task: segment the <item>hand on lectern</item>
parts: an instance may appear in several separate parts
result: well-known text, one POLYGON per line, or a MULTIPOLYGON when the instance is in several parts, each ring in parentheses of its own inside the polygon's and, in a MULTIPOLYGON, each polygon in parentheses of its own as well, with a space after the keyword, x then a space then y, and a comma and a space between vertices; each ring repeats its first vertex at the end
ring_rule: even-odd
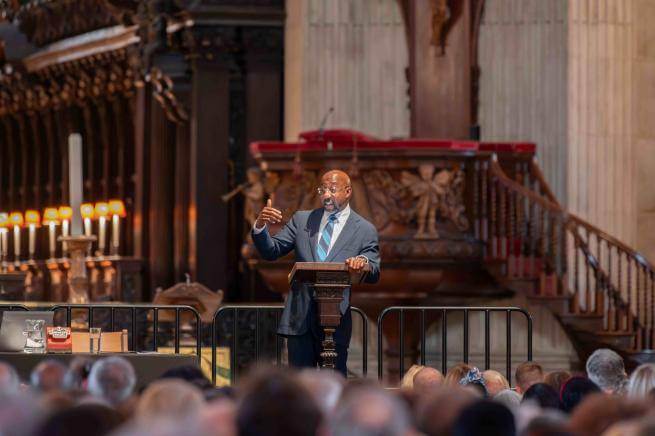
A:
POLYGON ((363 272, 367 264, 367 259, 362 256, 358 256, 356 257, 352 257, 345 260, 345 264, 348 266, 350 273, 359 273, 363 272))
POLYGON ((278 223, 282 221, 282 215, 281 211, 272 207, 272 200, 269 198, 266 205, 260 212, 257 218, 255 223, 255 227, 259 228, 263 227, 266 223, 273 224, 278 223))

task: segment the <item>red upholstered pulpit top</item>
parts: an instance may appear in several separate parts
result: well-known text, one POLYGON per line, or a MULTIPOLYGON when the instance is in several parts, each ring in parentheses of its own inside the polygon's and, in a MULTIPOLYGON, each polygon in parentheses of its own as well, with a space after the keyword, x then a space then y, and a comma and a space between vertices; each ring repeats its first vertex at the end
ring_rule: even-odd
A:
POLYGON ((300 142, 262 141, 250 143, 250 150, 253 156, 271 153, 279 153, 342 150, 351 150, 355 148, 359 150, 408 149, 434 149, 469 152, 481 151, 486 152, 509 153, 534 153, 536 149, 536 144, 527 142, 484 142, 463 140, 421 139, 416 138, 402 139, 381 140, 357 131, 346 129, 331 129, 327 130, 313 130, 300 133, 300 142))

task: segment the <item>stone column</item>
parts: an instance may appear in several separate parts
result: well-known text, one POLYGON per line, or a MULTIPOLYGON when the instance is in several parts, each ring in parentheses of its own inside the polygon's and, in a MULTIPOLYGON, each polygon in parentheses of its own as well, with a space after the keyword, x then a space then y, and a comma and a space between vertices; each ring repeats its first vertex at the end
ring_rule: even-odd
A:
POLYGON ((408 85, 405 71, 409 64, 405 29, 400 8, 396 0, 287 0, 287 18, 285 34, 285 138, 289 141, 296 140, 301 131, 318 128, 323 117, 330 107, 334 107, 334 112, 326 124, 326 128, 351 128, 382 138, 409 135, 408 85))

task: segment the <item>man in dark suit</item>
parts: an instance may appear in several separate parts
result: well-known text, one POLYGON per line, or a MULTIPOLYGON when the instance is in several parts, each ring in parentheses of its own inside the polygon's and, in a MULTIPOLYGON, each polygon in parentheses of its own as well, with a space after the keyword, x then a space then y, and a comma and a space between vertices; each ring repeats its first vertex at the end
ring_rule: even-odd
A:
MULTIPOLYGON (((321 185, 317 188, 323 207, 310 211, 297 211, 277 235, 270 236, 266 223, 281 223, 282 213, 273 207, 270 199, 259 214, 252 231, 253 241, 261 256, 267 260, 275 260, 294 250, 296 262, 344 262, 351 272, 361 273, 368 263, 370 271, 363 277, 366 283, 378 282, 380 261, 377 231, 373 225, 350 208, 349 201, 353 193, 349 176, 343 171, 333 170, 324 174, 321 179, 321 185)), ((305 284, 293 282, 280 321, 278 333, 287 337, 289 361, 293 367, 314 367, 319 364, 321 345, 324 335, 318 323, 317 307, 310 289, 305 284)), ((336 368, 345 376, 347 372, 346 364, 348 347, 351 335, 352 323, 350 309, 350 289, 346 289, 340 308, 342 315, 341 321, 334 334, 337 353, 336 368)))

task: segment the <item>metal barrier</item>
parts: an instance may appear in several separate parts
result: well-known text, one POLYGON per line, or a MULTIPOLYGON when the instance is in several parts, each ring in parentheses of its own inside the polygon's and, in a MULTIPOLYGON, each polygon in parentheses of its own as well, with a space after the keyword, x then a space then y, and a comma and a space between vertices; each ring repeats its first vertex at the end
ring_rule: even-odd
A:
POLYGON ((26 306, 21 304, 0 304, 0 312, 7 311, 28 311, 31 309, 26 306))
MULTIPOLYGON (((218 345, 217 340, 218 333, 217 331, 218 321, 220 317, 230 311, 234 313, 232 320, 231 332, 230 367, 230 380, 232 384, 236 381, 237 367, 237 353, 239 348, 237 340, 238 324, 238 315, 240 311, 255 311, 255 361, 259 360, 260 354, 259 344, 260 320, 260 313, 265 312, 274 313, 275 319, 274 332, 277 331, 280 315, 284 307, 282 304, 262 305, 249 305, 245 304, 241 305, 236 305, 225 305, 219 308, 214 315, 212 326, 211 344, 212 346, 212 383, 216 384, 216 377, 217 363, 216 358, 218 345)), ((362 343, 363 352, 362 361, 362 372, 365 377, 367 373, 368 345, 368 318, 360 308, 350 306, 350 310, 360 316, 362 323, 363 342, 362 343)), ((275 341, 275 346, 276 364, 281 365, 281 340, 276 334, 275 341)))
POLYGON ((182 305, 124 304, 103 304, 59 304, 52 306, 49 310, 56 312, 62 310, 66 310, 66 326, 71 326, 71 314, 74 309, 87 310, 88 322, 89 327, 93 325, 94 317, 94 311, 99 310, 110 310, 110 330, 114 332, 115 326, 116 311, 124 312, 131 311, 131 349, 137 352, 137 341, 136 343, 138 329, 137 314, 137 310, 142 310, 148 312, 153 312, 153 341, 154 351, 156 351, 159 337, 159 311, 175 311, 174 345, 175 353, 178 354, 180 349, 180 316, 181 312, 188 312, 195 318, 196 330, 196 351, 198 362, 200 365, 202 340, 201 331, 201 319, 199 314, 196 309, 190 306, 182 305))
POLYGON ((490 313, 495 312, 504 312, 506 316, 506 369, 507 379, 511 381, 511 360, 512 356, 511 339, 512 313, 518 313, 525 316, 527 323, 527 361, 532 360, 532 317, 526 310, 515 307, 451 307, 429 306, 419 307, 395 306, 384 309, 379 316, 377 324, 378 332, 378 379, 383 379, 383 321, 390 313, 398 312, 399 324, 399 373, 401 377, 404 373, 405 337, 405 312, 420 312, 420 364, 425 366, 426 358, 426 311, 433 312, 441 312, 442 344, 441 356, 442 362, 442 371, 445 375, 447 368, 447 319, 448 313, 457 312, 463 312, 464 317, 463 328, 463 361, 468 364, 469 358, 469 313, 474 312, 484 312, 484 333, 485 341, 484 345, 485 369, 490 369, 490 313))

